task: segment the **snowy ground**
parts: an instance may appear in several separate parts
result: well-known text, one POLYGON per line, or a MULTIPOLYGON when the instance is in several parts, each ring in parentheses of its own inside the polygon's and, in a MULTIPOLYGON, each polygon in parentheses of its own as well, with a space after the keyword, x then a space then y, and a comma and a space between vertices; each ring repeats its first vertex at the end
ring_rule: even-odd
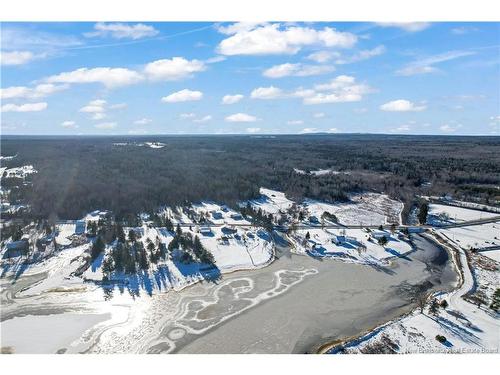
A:
POLYGON ((293 201, 287 198, 283 192, 281 192, 265 188, 260 188, 261 198, 249 201, 252 207, 257 210, 260 209, 264 212, 268 214, 278 215, 283 213, 287 211, 294 203, 293 201))
MULTIPOLYGON (((262 267, 272 261, 274 245, 269 235, 260 230, 253 228, 237 228, 236 233, 229 235, 222 233, 224 227, 212 227, 210 233, 202 234, 197 231, 197 227, 193 225, 191 229, 184 228, 184 232, 190 232, 194 235, 198 235, 204 247, 211 252, 215 259, 215 267, 206 264, 196 263, 185 264, 169 257, 155 265, 151 265, 149 270, 130 277, 121 275, 116 276, 115 279, 125 281, 131 291, 136 293, 145 290, 148 294, 171 289, 179 290, 198 281, 218 278, 222 273, 244 269, 252 269, 262 267), (222 241, 224 235, 226 240, 222 241)), ((167 246, 173 239, 173 234, 164 228, 151 228, 145 225, 135 231, 142 233, 140 240, 146 248, 148 239, 154 243, 157 239, 167 246)), ((95 260, 83 275, 85 279, 98 281, 102 280, 102 266, 103 256, 95 260)), ((125 228, 126 233, 131 228, 125 228)), ((111 252, 111 247, 106 250, 111 252)))
POLYGON ((439 232, 447 237, 448 239, 464 249, 468 249, 475 248, 473 249, 483 250, 482 255, 483 255, 497 261, 500 261, 500 219, 499 222, 466 227, 439 229, 439 232))
POLYGON ((486 307, 479 308, 461 297, 467 293, 481 287, 482 285, 486 287, 487 293, 491 293, 494 288, 499 286, 498 275, 498 267, 493 271, 487 271, 479 267, 475 266, 472 273, 468 265, 465 251, 459 247, 454 246, 458 259, 463 266, 463 276, 459 287, 452 292, 438 294, 436 297, 438 301, 446 300, 449 306, 445 309, 440 308, 437 314, 431 314, 426 306, 423 313, 418 309, 406 316, 395 321, 388 323, 349 343, 344 346, 345 351, 349 353, 386 352, 411 353, 433 353, 442 352, 459 353, 500 352, 500 322, 499 315, 486 307), (446 341, 442 343, 435 339, 437 335, 445 336, 446 341))
POLYGON ((500 216, 496 213, 487 212, 460 207, 437 204, 429 204, 429 211, 427 221, 428 224, 434 225, 438 225, 456 223, 467 221, 485 219, 500 216))
POLYGON ((376 239, 371 238, 373 234, 361 229, 318 229, 299 229, 294 233, 287 236, 292 244, 295 252, 304 254, 308 254, 315 257, 337 259, 345 261, 366 264, 385 264, 391 259, 397 257, 405 257, 405 255, 413 250, 411 245, 406 241, 398 238, 397 234, 392 234, 388 231, 375 231, 378 233, 384 233, 388 239, 388 243, 385 246, 379 245, 376 239), (345 241, 336 244, 336 238, 341 235, 345 235, 345 241), (310 240, 306 240, 306 235, 309 231, 310 240))
POLYGON ((6 174, 5 175, 4 178, 13 178, 11 177, 23 178, 31 174, 37 173, 37 170, 31 165, 28 165, 24 166, 6 169, 2 171, 2 175, 6 174))
POLYGON ((403 203, 390 199, 387 195, 372 193, 365 193, 350 196, 351 202, 347 203, 336 203, 332 204, 309 199, 305 199, 304 206, 308 208, 309 212, 319 218, 324 211, 328 212, 335 215, 338 219, 339 223, 346 225, 376 225, 392 223, 398 224, 401 223, 401 214, 403 207, 403 203))

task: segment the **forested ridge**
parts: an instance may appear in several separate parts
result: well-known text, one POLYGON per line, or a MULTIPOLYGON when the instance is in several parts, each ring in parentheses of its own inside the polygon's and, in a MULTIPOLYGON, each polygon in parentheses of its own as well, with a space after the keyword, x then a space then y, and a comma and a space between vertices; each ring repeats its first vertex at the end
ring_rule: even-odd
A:
POLYGON ((15 179, 2 179, 2 186, 12 186, 10 200, 31 204, 31 216, 38 217, 78 218, 95 209, 112 210, 118 217, 153 210, 161 205, 176 205, 203 200, 212 200, 232 205, 239 201, 257 197, 260 186, 281 190, 294 199, 309 197, 327 201, 346 200, 348 193, 365 190, 384 192, 405 202, 408 208, 416 194, 451 194, 457 198, 496 204, 500 202, 500 138, 494 137, 390 136, 385 135, 286 135, 280 136, 167 136, 129 137, 2 137, 2 156, 18 155, 11 160, 1 162, 3 167, 12 167, 31 164, 39 171, 28 178, 33 185, 24 185, 15 179), (328 169, 348 173, 316 175, 307 172, 328 169), (143 142, 161 142, 166 145, 161 148, 150 148, 143 142), (296 168, 307 173, 296 173, 296 168))

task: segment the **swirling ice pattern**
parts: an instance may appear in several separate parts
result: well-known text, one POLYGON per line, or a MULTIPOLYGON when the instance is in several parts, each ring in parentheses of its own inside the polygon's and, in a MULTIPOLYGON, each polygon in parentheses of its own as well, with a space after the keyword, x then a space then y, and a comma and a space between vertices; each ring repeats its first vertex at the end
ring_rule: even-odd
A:
POLYGON ((147 311, 142 311, 142 320, 129 332, 121 331, 135 317, 129 316, 129 322, 111 327, 102 332, 96 344, 91 348, 90 352, 129 352, 169 353, 175 351, 178 346, 179 341, 186 339, 186 335, 194 336, 200 335, 262 302, 283 294, 293 286, 303 281, 306 276, 319 273, 315 268, 300 270, 290 270, 284 269, 274 272, 272 286, 261 291, 254 279, 249 277, 231 278, 209 288, 202 286, 195 287, 177 294, 169 293, 155 300, 147 311))

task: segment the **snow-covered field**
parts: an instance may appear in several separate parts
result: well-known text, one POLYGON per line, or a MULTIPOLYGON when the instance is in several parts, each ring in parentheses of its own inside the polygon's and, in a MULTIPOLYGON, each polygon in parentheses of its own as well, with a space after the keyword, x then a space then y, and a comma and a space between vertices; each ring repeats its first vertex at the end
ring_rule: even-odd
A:
POLYGON ((294 203, 293 201, 287 198, 283 192, 281 192, 265 188, 260 188, 261 198, 249 201, 252 207, 257 210, 260 209, 264 212, 268 214, 278 215, 287 211, 294 203))
POLYGON ((439 232, 447 237, 448 239, 464 249, 472 249, 472 248, 480 250, 485 249, 482 253, 485 256, 500 262, 500 219, 499 222, 465 227, 439 229, 439 232), (495 248, 498 247, 496 250, 487 248, 495 248))
POLYGON ((304 205, 311 213, 319 218, 324 211, 328 212, 335 215, 338 219, 339 223, 346 225, 377 225, 393 223, 397 224, 401 223, 401 214, 403 207, 402 203, 394 200, 383 194, 369 193, 364 193, 350 196, 351 202, 347 203, 336 203, 332 204, 309 199, 305 200, 304 205))
POLYGON ((429 211, 427 221, 428 224, 435 225, 457 223, 475 220, 486 219, 499 216, 499 214, 471 209, 432 203, 433 204, 429 204, 429 211))
POLYGON ((8 178, 16 177, 19 178, 24 178, 28 175, 32 174, 37 173, 37 170, 31 165, 20 166, 22 167, 8 168, 10 169, 3 168, 1 176, 6 175, 3 177, 8 178))

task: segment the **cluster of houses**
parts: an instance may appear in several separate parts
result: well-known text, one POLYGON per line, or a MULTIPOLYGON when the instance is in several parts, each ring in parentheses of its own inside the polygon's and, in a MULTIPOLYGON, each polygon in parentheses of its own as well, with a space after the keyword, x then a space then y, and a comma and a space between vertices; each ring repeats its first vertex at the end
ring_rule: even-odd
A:
POLYGON ((85 220, 69 220, 67 221, 58 221, 56 224, 56 231, 52 233, 39 237, 35 240, 25 233, 20 240, 8 242, 5 246, 5 251, 3 255, 3 259, 11 258, 15 258, 27 255, 31 246, 39 252, 45 252, 50 246, 57 246, 80 245, 79 241, 84 241, 83 236, 86 231, 86 224, 85 220), (75 227, 69 231, 67 236, 61 236, 61 228, 65 226, 75 227))

